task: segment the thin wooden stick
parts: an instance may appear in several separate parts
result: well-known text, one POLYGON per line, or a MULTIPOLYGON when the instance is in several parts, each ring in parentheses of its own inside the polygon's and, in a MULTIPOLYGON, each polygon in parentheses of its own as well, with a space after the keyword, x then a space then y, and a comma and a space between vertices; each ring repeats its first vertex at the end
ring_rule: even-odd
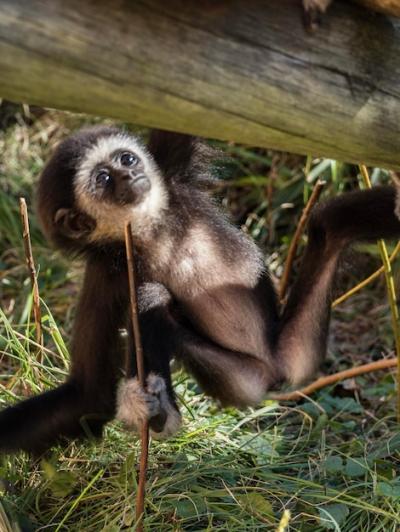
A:
MULTIPOLYGON (((332 304, 332 308, 334 308, 345 301, 357 292, 363 288, 371 282, 377 278, 383 273, 385 272, 385 268, 383 265, 368 277, 346 292, 336 299, 332 304)), ((400 251, 400 240, 396 246, 389 258, 391 264, 397 256, 400 251)))
MULTIPOLYGON (((43 338, 41 316, 40 300, 36 269, 33 257, 30 233, 28 213, 25 199, 22 196, 19 200, 20 211, 22 223, 25 256, 30 276, 33 298, 33 308, 36 336, 36 341, 41 347, 43 344, 43 338)), ((39 348, 39 353, 42 353, 39 348)))
POLYGON ((276 394, 269 396, 273 399, 281 401, 296 401, 310 395, 316 391, 337 382, 375 371, 398 366, 398 362, 397 358, 391 358, 377 361, 348 369, 331 375, 320 377, 307 386, 299 390, 282 394, 276 394))
POLYGON ((311 211, 318 199, 322 191, 323 186, 325 185, 325 181, 318 180, 314 187, 311 195, 303 211, 290 245, 284 271, 281 279, 279 293, 279 299, 283 302, 287 289, 291 273, 292 267, 296 254, 299 241, 305 227, 311 211))
MULTIPOLYGON (((397 304, 397 300, 393 273, 386 245, 384 240, 379 240, 378 245, 382 262, 384 267, 389 303, 391 312, 392 324, 395 339, 396 353, 399 363, 397 367, 397 418, 400 423, 400 335, 399 312, 397 304)), ((363 180, 367 188, 372 188, 371 182, 369 176, 368 171, 365 165, 360 165, 360 169, 363 180)))
MULTIPOLYGON (((138 315, 136 274, 133 250, 132 233, 131 225, 129 222, 125 227, 125 238, 127 258, 131 312, 131 316, 135 347, 138 379, 141 386, 145 388, 146 383, 145 379, 143 351, 142 347, 138 315)), ((138 489, 136 497, 136 520, 137 524, 136 531, 143 532, 143 517, 144 511, 145 489, 148 457, 149 439, 149 426, 147 421, 142 425, 141 436, 141 450, 139 474, 138 489)), ((130 366, 130 355, 128 352, 127 359, 127 376, 129 376, 130 366)))

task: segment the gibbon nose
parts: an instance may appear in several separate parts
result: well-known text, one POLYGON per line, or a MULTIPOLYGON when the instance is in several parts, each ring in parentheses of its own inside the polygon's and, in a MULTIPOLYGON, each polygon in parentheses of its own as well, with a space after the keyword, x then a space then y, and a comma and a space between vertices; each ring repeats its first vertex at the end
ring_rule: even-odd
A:
POLYGON ((127 172, 121 173, 115 181, 115 188, 114 195, 117 202, 126 204, 131 203, 135 203, 141 200, 142 196, 150 189, 150 183, 145 174, 141 173, 136 174, 133 170, 127 172))
POLYGON ((129 170, 128 172, 121 175, 121 180, 124 181, 131 181, 135 179, 136 179, 137 175, 133 170, 129 170))

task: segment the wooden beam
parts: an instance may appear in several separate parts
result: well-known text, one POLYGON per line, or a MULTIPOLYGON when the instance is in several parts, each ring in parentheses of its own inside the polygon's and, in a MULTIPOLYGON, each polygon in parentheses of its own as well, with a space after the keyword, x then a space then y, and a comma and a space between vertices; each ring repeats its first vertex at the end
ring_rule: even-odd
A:
POLYGON ((113 0, 0 0, 0 96, 12 100, 111 117, 139 124, 296 152, 400 169, 400 27, 387 18, 346 2, 334 2, 319 31, 312 35, 306 34, 301 22, 301 2, 297 0, 113 0))

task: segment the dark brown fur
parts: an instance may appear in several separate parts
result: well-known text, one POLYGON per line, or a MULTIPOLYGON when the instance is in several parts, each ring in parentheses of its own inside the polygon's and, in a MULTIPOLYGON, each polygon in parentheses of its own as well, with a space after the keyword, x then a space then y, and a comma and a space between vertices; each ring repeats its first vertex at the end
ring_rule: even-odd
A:
MULTIPOLYGON (((309 241, 300 273, 284 309, 279 310, 274 289, 268 275, 257 266, 258 256, 252 245, 224 217, 204 189, 210 178, 210 150, 190 136, 156 131, 152 134, 148 147, 161 172, 168 195, 168 209, 145 243, 139 239, 136 247, 140 282, 140 318, 147 373, 153 372, 164 377, 172 406, 176 408, 169 367, 171 358, 176 355, 197 379, 205 391, 225 404, 244 406, 258 402, 265 392, 285 380, 298 382, 310 377, 325 353, 331 305, 331 288, 342 250, 354 241, 400 236, 400 223, 395 214, 395 188, 379 186, 372 190, 349 193, 322 204, 315 209, 309 224, 309 241), (171 245, 172 252, 165 264, 158 254, 164 244, 171 245), (199 242, 191 242, 196 231, 205 238, 199 242)), ((82 253, 86 259, 86 272, 77 312, 71 350, 72 365, 68 382, 55 390, 23 402, 0 412, 0 451, 26 450, 40 452, 62 437, 75 437, 83 433, 101 435, 102 425, 115 416, 117 383, 122 374, 123 352, 118 330, 127 325, 128 296, 124 244, 121 239, 87 243, 96 221, 77 209, 73 189, 77 166, 85 152, 99 138, 116 134, 114 128, 95 128, 79 132, 63 142, 45 167, 40 180, 38 192, 39 215, 46 235, 56 246, 73 255, 82 253), (60 221, 55 214, 60 210, 73 210, 60 221)))

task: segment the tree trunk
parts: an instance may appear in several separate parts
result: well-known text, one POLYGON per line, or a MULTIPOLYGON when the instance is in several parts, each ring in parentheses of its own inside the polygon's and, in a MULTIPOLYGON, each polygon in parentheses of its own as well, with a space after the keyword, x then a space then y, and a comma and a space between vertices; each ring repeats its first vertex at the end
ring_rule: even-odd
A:
POLYGON ((301 0, 114 0, 0 0, 0 96, 12 100, 111 117, 147 126, 156 127, 295 152, 400 169, 400 27, 388 18, 347 2, 335 1, 324 19, 320 30, 311 36, 302 28, 301 0))

